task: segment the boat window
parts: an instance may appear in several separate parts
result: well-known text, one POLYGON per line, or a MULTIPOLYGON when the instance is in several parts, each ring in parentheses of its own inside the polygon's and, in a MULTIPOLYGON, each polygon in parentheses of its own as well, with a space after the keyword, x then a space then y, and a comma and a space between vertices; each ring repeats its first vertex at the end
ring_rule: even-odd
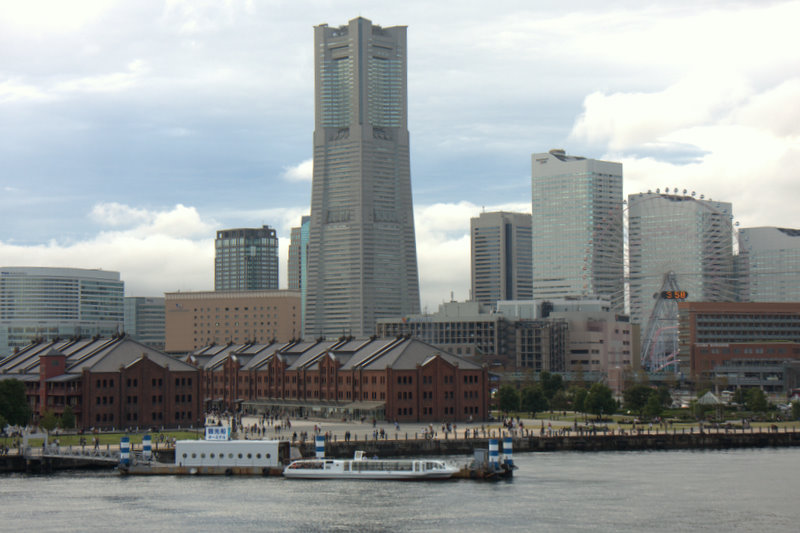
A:
POLYGON ((214 453, 210 453, 210 457, 211 459, 215 458, 215 454, 214 453))
POLYGON ((252 458, 252 454, 250 453, 248 453, 247 456, 248 459, 251 459, 252 458))
POLYGON ((261 459, 261 454, 259 453, 257 453, 256 456, 257 459, 261 459))
POLYGON ((232 459, 233 457, 233 453, 229 453, 228 455, 229 456, 227 457, 232 459))
POLYGON ((205 458, 206 456, 206 454, 205 453, 201 453, 201 458, 205 458))
POLYGON ((182 456, 183 458, 187 458, 187 453, 183 453, 182 456))
POLYGON ((268 453, 264 455, 266 456, 265 457, 268 459, 272 456, 268 453))
POLYGON ((192 453, 192 458, 196 458, 197 456, 197 454, 196 453, 192 453))
POLYGON ((243 457, 242 453, 239 453, 238 456, 239 460, 240 459, 243 457))

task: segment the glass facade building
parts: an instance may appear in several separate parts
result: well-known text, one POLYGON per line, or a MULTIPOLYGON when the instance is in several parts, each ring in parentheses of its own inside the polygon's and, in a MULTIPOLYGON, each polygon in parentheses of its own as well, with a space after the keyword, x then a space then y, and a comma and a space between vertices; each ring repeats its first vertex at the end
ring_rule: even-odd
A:
POLYGON ((154 348, 162 350, 165 348, 165 297, 124 297, 124 331, 134 339, 154 348))
POLYGON ((22 347, 37 339, 50 339, 92 336, 111 336, 121 332, 124 322, 124 285, 118 272, 65 268, 31 267, 1 267, 0 272, 0 355, 7 355, 16 347, 22 347))
POLYGON ((314 59, 315 63, 315 106, 314 157, 304 333, 307 337, 369 336, 374 334, 376 319, 419 313, 419 289, 409 163, 409 135, 407 127, 406 28, 402 26, 382 28, 360 17, 337 29, 323 25, 315 27, 314 59))
POLYGON ((739 300, 748 302, 800 302, 800 230, 774 227, 756 227, 754 228, 741 228, 738 233, 739 253, 738 257, 739 289, 739 300))
POLYGON ((501 300, 530 300, 532 296, 531 218, 530 214, 502 212, 482 213, 470 221, 471 247, 471 295, 473 300, 493 307, 501 300))
POLYGON ((630 271, 630 312, 632 322, 645 326, 650 317, 662 288, 666 274, 673 273, 678 286, 672 288, 688 292, 688 301, 735 301, 735 279, 733 266, 732 207, 730 203, 699 199, 684 195, 660 193, 641 193, 628 196, 629 251, 630 271))
POLYGON ((215 243, 215 291, 278 290, 279 280, 278 238, 275 230, 266 225, 261 228, 246 228, 222 230, 217 232, 215 243))
POLYGON ((566 155, 563 150, 552 150, 548 153, 532 154, 532 239, 533 295, 534 299, 546 299, 570 297, 607 299, 615 311, 624 312, 624 283, 622 203, 622 164, 566 155))

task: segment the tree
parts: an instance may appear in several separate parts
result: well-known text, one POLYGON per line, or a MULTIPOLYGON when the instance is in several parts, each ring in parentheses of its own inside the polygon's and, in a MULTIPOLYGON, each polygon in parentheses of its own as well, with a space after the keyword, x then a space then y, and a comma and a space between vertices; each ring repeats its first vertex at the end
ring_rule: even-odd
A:
POLYGON ((25 385, 22 381, 16 379, 0 380, 0 415, 4 417, 8 424, 23 426, 28 424, 31 416, 31 410, 26 400, 25 385))
POLYGON ((509 412, 518 410, 520 405, 520 395, 516 388, 510 385, 502 385, 498 392, 498 407, 503 412, 509 412))
POLYGON ((652 419, 660 416, 663 411, 663 407, 662 402, 657 391, 652 391, 643 409, 644 414, 648 419, 652 419))
POLYGON ((41 417, 39 421, 39 426, 49 432, 56 428, 58 424, 58 420, 56 416, 53 412, 49 410, 45 410, 41 417))
POLYGON ((580 387, 573 389, 573 407, 577 412, 582 413, 586 411, 586 405, 585 403, 588 392, 585 388, 580 387))
POLYGON ((566 410, 569 406, 569 398, 564 389, 558 390, 550 401, 550 408, 556 410, 566 410))
POLYGON ((639 415, 642 415, 644 408, 653 392, 653 389, 645 385, 634 385, 624 390, 623 397, 625 408, 639 415))
POLYGON ((65 407, 61 417, 60 426, 65 429, 71 429, 75 427, 76 420, 74 412, 71 406, 67 405, 65 407))
POLYGON ((768 407, 767 399, 765 393, 759 388, 755 387, 748 390, 746 398, 746 404, 749 411, 756 412, 765 412, 768 407))
POLYGON ((548 402, 542 389, 540 386, 528 386, 523 389, 521 396, 521 406, 522 410, 530 412, 535 419, 535 412, 540 412, 546 410, 548 407, 548 402))
POLYGON ((617 408, 617 403, 610 388, 599 382, 592 385, 588 392, 585 402, 585 407, 587 412, 600 416, 604 414, 613 414, 617 408))
POLYGON ((660 405, 664 408, 668 408, 672 405, 673 401, 669 388, 664 385, 660 385, 655 391, 659 399, 660 405))
POLYGON ((800 420, 800 401, 795 401, 791 403, 792 409, 792 415, 793 419, 798 420, 800 420))
POLYGON ((541 386, 545 397, 549 400, 560 390, 564 389, 563 379, 560 374, 552 374, 546 371, 540 373, 541 386))

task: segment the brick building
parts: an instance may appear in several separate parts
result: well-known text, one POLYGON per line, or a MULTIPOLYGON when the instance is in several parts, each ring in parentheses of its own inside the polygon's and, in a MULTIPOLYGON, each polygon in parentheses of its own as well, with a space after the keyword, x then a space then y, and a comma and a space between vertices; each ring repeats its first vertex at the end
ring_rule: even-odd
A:
POLYGON ((213 346, 198 350, 189 357, 189 361, 203 370, 202 389, 206 408, 243 409, 253 412, 285 412, 293 416, 314 415, 358 418, 362 416, 401 421, 434 421, 485 420, 489 413, 489 376, 486 367, 473 363, 415 339, 393 338, 342 339, 334 341, 323 341, 213 346))
POLYGON ((800 303, 720 302, 679 302, 679 318, 680 359, 682 370, 696 379, 711 379, 717 370, 731 361, 774 362, 800 360, 800 303))
POLYGON ((27 399, 35 417, 40 417, 48 410, 60 417, 69 405, 75 414, 77 427, 81 429, 162 426, 170 427, 203 425, 200 398, 200 373, 195 367, 173 358, 158 350, 125 336, 121 337, 71 340, 55 340, 30 344, 0 361, 0 379, 18 379, 26 383, 27 399))

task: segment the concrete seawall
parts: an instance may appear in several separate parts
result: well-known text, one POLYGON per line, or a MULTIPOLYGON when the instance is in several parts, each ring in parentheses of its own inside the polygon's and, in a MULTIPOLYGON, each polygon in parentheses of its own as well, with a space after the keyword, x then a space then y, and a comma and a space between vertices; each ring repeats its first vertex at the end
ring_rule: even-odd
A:
MULTIPOLYGON (((605 435, 601 434, 542 436, 531 435, 513 438, 513 453, 536 452, 576 451, 582 452, 621 451, 711 450, 776 447, 800 447, 800 431, 745 431, 729 432, 712 430, 712 432, 669 432, 620 435, 605 435)), ((352 457, 356 450, 365 450, 369 456, 389 457, 440 456, 471 456, 475 448, 488 448, 488 438, 370 440, 326 442, 326 455, 330 457, 352 457)), ((20 472, 41 473, 67 469, 108 468, 112 466, 92 464, 75 459, 50 457, 45 459, 26 458, 14 454, 0 456, 0 473, 20 472)), ((174 450, 163 448, 155 451, 159 461, 170 463, 174 461, 174 450)), ((297 445, 303 456, 313 456, 315 452, 314 442, 307 442, 297 445)))
MULTIPOLYGON (((800 432, 677 433, 610 435, 526 436, 513 438, 513 453, 524 452, 580 451, 586 452, 609 451, 662 450, 685 450, 690 449, 703 450, 800 446, 800 432)), ((369 454, 381 457, 401 456, 472 455, 474 448, 488 448, 488 438, 471 438, 467 439, 403 440, 373 440, 353 442, 326 442, 326 455, 334 457, 351 457, 356 450, 364 450, 369 454)), ((298 447, 304 456, 314 455, 314 443, 306 443, 298 447)))

